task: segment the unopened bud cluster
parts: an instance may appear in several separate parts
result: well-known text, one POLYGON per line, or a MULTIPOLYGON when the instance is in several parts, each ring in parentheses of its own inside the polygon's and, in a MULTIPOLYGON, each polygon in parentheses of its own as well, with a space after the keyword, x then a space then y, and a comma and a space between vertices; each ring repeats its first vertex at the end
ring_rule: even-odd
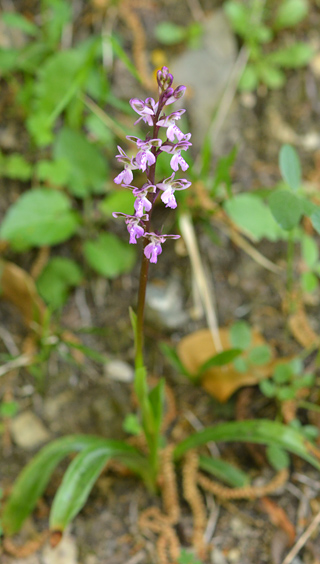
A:
POLYGON ((175 197, 175 191, 183 190, 189 187, 191 183, 185 179, 174 178, 179 169, 186 172, 188 165, 180 151, 186 151, 191 145, 190 141, 191 133, 184 134, 175 123, 184 115, 185 109, 177 110, 167 116, 165 113, 166 107, 174 103, 184 95, 186 86, 179 86, 175 89, 172 88, 173 76, 165 66, 157 74, 159 97, 157 102, 152 98, 148 98, 144 101, 136 98, 130 99, 130 104, 133 109, 140 117, 135 123, 143 121, 152 128, 152 134, 147 134, 146 139, 142 140, 134 136, 127 136, 127 139, 136 144, 137 152, 135 157, 129 158, 122 148, 118 146, 119 153, 116 157, 125 167, 113 181, 131 190, 135 197, 134 208, 134 215, 129 215, 119 212, 113 212, 114 217, 124 216, 130 238, 129 243, 136 244, 138 238, 143 237, 149 242, 144 249, 144 254, 151 262, 156 263, 158 255, 163 251, 161 245, 167 238, 178 239, 179 235, 161 234, 149 231, 149 224, 153 206, 159 194, 161 199, 165 206, 174 209, 178 206, 175 197), (173 173, 167 178, 155 183, 155 170, 157 159, 163 151, 172 155, 170 163, 173 173), (146 173, 146 181, 140 189, 132 184, 134 170, 139 170, 146 173), (159 134, 161 128, 165 129, 165 140, 160 139, 159 134))

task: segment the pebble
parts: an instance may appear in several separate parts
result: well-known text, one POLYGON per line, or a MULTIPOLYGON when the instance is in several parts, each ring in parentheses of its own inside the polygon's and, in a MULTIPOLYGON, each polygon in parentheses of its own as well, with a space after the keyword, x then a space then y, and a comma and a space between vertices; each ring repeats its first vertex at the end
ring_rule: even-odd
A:
POLYGON ((104 369, 106 377, 116 381, 127 383, 132 382, 134 377, 134 370, 132 366, 125 362, 120 360, 112 360, 106 364, 104 369))
POLYGON ((11 432, 14 442, 20 447, 27 450, 31 450, 39 446, 44 443, 49 441, 50 437, 50 433, 49 432, 42 422, 32 411, 28 410, 16 416, 11 423, 11 432))

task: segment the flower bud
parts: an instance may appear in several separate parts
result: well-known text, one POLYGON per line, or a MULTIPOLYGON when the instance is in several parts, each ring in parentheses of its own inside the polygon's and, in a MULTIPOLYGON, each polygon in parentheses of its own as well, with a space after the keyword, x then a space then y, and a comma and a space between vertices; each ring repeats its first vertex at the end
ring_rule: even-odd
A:
POLYGON ((186 90, 186 87, 182 85, 179 85, 174 91, 173 95, 176 100, 179 100, 177 99, 182 98, 186 90))
POLYGON ((159 93, 163 92, 168 89, 171 85, 173 81, 173 75, 170 73, 168 68, 164 66, 162 69, 157 72, 157 80, 159 88, 159 93))

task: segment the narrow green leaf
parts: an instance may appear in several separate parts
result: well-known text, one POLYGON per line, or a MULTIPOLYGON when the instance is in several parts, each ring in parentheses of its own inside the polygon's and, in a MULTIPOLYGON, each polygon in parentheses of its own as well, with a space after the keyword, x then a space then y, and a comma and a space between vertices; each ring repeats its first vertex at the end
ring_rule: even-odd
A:
POLYGON ((201 365, 198 371, 198 376, 201 376, 204 372, 213 367, 223 366, 231 362, 241 354, 242 354, 243 350, 239 348, 234 348, 232 349, 226 350, 213 356, 201 365))
POLYGON ((266 450, 266 454, 269 462, 273 467, 274 469, 278 471, 289 466, 290 462, 290 459, 286 451, 282 448, 275 445, 269 445, 266 450))
POLYGON ((292 190, 295 191, 301 186, 301 167, 299 157, 295 149, 290 145, 286 144, 281 147, 279 158, 279 165, 282 177, 292 190))
POLYGON ((175 348, 170 346, 166 343, 165 342, 161 342, 159 346, 160 346, 161 351, 168 360, 177 371, 179 373, 185 376, 191 380, 195 379, 194 378, 188 371, 181 361, 177 353, 175 348))
POLYGON ((8 500, 4 508, 2 519, 3 528, 7 535, 11 535, 19 531, 24 521, 33 510, 38 499, 44 491, 56 466, 70 453, 76 451, 80 451, 94 444, 100 445, 102 438, 83 435, 73 435, 56 440, 41 449, 39 453, 25 466, 14 485, 8 500))
POLYGON ((199 465, 201 469, 211 474, 217 478, 224 482, 228 485, 234 487, 243 487, 249 484, 250 482, 247 474, 230 463, 219 458, 214 458, 200 455, 199 460, 199 465))
POLYGON ((112 48, 114 52, 124 64, 137 81, 141 83, 143 81, 142 80, 139 74, 134 65, 129 58, 122 47, 118 39, 113 35, 112 34, 109 38, 112 48))
POLYGON ((211 441, 220 441, 227 442, 234 441, 249 442, 268 445, 274 444, 292 453, 296 454, 320 470, 320 450, 319 453, 319 459, 314 454, 314 446, 310 447, 304 436, 299 432, 285 425, 275 422, 262 419, 257 420, 242 421, 223 423, 194 434, 183 441, 175 448, 174 455, 176 460, 180 459, 188 449, 196 448, 211 441))
POLYGON ((112 458, 116 458, 121 460, 128 466, 132 465, 137 471, 142 460, 144 465, 144 459, 137 452, 137 451, 122 441, 105 440, 101 439, 100 444, 93 444, 84 450, 72 461, 64 475, 62 483, 55 496, 50 514, 50 528, 54 531, 63 531, 65 528, 80 511, 86 502, 93 486, 107 462, 112 458))

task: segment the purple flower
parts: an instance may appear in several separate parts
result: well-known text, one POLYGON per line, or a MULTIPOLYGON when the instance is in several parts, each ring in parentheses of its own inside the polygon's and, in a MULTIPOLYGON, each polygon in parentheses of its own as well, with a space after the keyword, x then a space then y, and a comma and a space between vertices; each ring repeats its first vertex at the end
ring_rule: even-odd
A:
POLYGON ((134 111, 141 116, 135 123, 136 125, 141 119, 150 126, 154 125, 153 124, 153 118, 157 111, 158 107, 158 103, 155 102, 153 98, 148 98, 144 101, 140 99, 134 98, 130 100, 130 104, 134 111))
POLYGON ((120 216, 124 216, 128 231, 130 236, 129 243, 131 244, 135 244, 137 243, 136 239, 141 237, 145 234, 144 229, 140 224, 140 220, 148 221, 148 214, 141 217, 133 216, 128 215, 121 212, 113 212, 113 217, 117 218, 120 216))
POLYGON ((144 252, 145 256, 149 259, 151 263, 157 263, 157 257, 162 253, 162 249, 161 245, 169 238, 176 239, 180 238, 180 235, 169 235, 165 234, 161 235, 158 235, 154 233, 147 233, 147 232, 143 235, 150 240, 150 243, 144 248, 144 252))
POLYGON ((160 147, 163 142, 159 139, 152 139, 145 141, 141 140, 134 136, 127 136, 127 139, 132 141, 136 143, 139 150, 136 156, 135 160, 140 170, 145 171, 147 167, 155 163, 156 159, 154 155, 151 150, 152 147, 160 147))
POLYGON ((148 212, 152 209, 152 204, 147 197, 149 193, 154 193, 156 190, 156 186, 149 183, 145 183, 142 188, 137 188, 133 186, 128 186, 126 187, 132 189, 132 192, 136 199, 134 203, 135 215, 140 218, 144 215, 144 209, 148 212))
POLYGON ((171 159, 170 164, 172 170, 177 171, 180 166, 183 171, 187 170, 189 166, 181 155, 181 150, 186 150, 192 145, 189 141, 191 134, 189 133, 184 136, 183 141, 180 141, 174 145, 169 144, 165 144, 161 146, 160 150, 169 153, 173 155, 171 159))
POLYGON ((118 150, 120 154, 116 156, 119 162, 124 163, 124 170, 117 175, 114 179, 115 184, 119 184, 123 183, 126 184, 130 184, 133 179, 133 175, 132 170, 135 170, 139 168, 134 158, 129 158, 120 146, 118 146, 118 150))
POLYGON ((176 137, 178 141, 182 141, 184 139, 184 135, 179 128, 175 125, 175 121, 181 118, 181 117, 186 110, 182 109, 174 112, 168 116, 163 116, 156 124, 160 126, 167 127, 167 136, 170 141, 174 142, 174 138, 176 137))
POLYGON ((165 105, 170 105, 170 104, 175 102, 184 95, 186 88, 185 86, 181 85, 182 86, 178 86, 173 92, 170 92, 170 94, 167 98, 165 102, 165 105))
POLYGON ((170 177, 159 183, 156 186, 164 191, 161 196, 161 200, 166 204, 166 207, 171 207, 169 208, 174 209, 178 206, 174 195, 175 190, 183 190, 188 188, 192 183, 184 179, 180 179, 174 180, 175 172, 170 177))

